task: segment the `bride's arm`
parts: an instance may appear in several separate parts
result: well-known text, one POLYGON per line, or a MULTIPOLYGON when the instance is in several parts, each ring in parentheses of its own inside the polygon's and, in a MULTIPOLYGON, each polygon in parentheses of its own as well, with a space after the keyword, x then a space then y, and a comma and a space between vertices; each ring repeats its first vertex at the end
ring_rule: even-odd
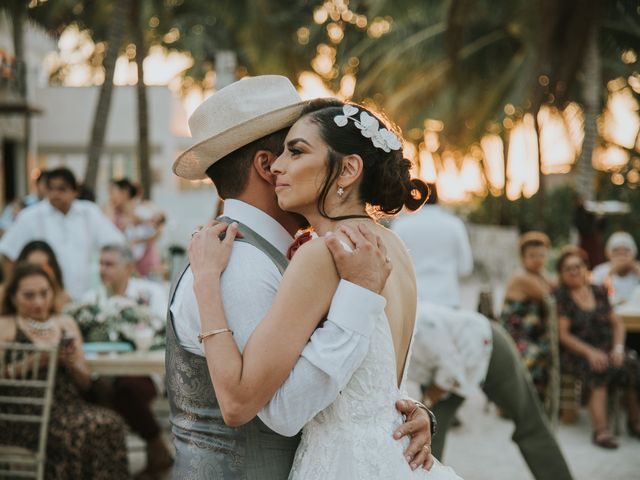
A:
MULTIPOLYGON (((339 280, 330 254, 322 239, 304 245, 296 254, 288 269, 271 309, 249 339, 242 355, 232 337, 227 333, 215 335, 204 340, 204 349, 212 380, 220 406, 226 421, 233 425, 241 424, 251 419, 271 398, 289 374, 318 323, 326 315, 339 280)), ((223 243, 217 240, 218 230, 211 228, 196 236, 190 245, 189 250, 194 276, 194 289, 198 303, 203 332, 227 327, 220 292, 220 273, 225 267, 235 231, 231 229, 223 243), (206 262, 196 260, 207 258, 206 262)))

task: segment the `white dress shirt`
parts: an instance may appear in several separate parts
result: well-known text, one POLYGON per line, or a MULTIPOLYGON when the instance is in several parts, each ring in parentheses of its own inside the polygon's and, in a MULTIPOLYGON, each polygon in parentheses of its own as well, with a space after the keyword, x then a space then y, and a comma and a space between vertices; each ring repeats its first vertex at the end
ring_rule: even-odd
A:
MULTIPOLYGON (((285 436, 293 436, 314 416, 333 402, 366 356, 375 318, 383 312, 386 302, 382 296, 343 280, 335 293, 327 319, 313 334, 289 376, 267 405, 259 412, 258 417, 271 429, 285 436)), ((240 350, 244 348, 252 332, 266 315, 274 300, 282 277, 272 260, 259 249, 245 242, 235 242, 227 267, 221 278, 221 290, 225 315, 240 350)), ((193 275, 189 267, 179 282, 170 308, 174 321, 174 327, 181 345, 190 352, 204 356, 203 346, 196 340, 201 328, 197 303, 193 289, 193 275)), ((262 211, 241 201, 229 199, 225 201, 225 215, 246 225, 272 244, 284 255, 293 239, 279 223, 262 211)))
POLYGON ((492 351, 492 334, 489 320, 479 313, 451 308, 427 302, 418 303, 416 322, 416 330, 407 377, 407 391, 412 398, 422 398, 421 387, 434 384, 447 391, 466 397, 476 390, 486 376, 492 351))
MULTIPOLYGON (((144 279, 132 277, 128 281, 124 296, 125 297, 134 301, 139 304, 147 306, 152 313, 161 318, 166 318, 166 314, 168 302, 168 291, 165 285, 144 279)), ((82 298, 82 303, 98 304, 102 304, 106 303, 109 297, 106 287, 102 283, 100 286, 86 293, 82 298)))
POLYGON ((94 203, 82 200, 74 200, 69 211, 65 214, 52 206, 48 200, 44 200, 23 210, 0 241, 0 252, 11 260, 15 260, 25 245, 31 240, 44 240, 52 247, 63 274, 65 288, 74 300, 78 300, 89 289, 92 263, 96 260, 101 246, 108 244, 119 244, 125 242, 125 237, 94 203))
POLYGON ((459 278, 471 274, 473 267, 473 259, 466 229, 463 222, 437 205, 425 205, 419 212, 403 215, 392 224, 392 228, 404 242, 412 259, 416 275, 418 300, 454 307, 460 306, 459 278))
POLYGON ((611 266, 611 262, 605 262, 595 267, 592 273, 591 282, 596 285, 602 285, 608 288, 610 296, 610 302, 615 306, 627 302, 631 299, 634 289, 640 285, 640 276, 634 272, 630 272, 623 276, 616 274, 610 274, 611 266))

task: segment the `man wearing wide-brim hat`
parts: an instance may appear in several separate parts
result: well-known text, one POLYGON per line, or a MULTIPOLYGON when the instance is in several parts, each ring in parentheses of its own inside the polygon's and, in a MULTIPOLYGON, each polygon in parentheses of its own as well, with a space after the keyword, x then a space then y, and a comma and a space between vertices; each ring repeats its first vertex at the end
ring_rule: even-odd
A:
MULTIPOLYGON (((336 265, 345 279, 340 282, 323 328, 315 331, 290 375, 272 399, 253 420, 237 429, 226 425, 223 418, 233 418, 234 412, 222 411, 212 386, 203 347, 197 337, 202 334, 191 269, 187 266, 172 288, 167 329, 167 387, 171 408, 171 420, 176 450, 175 478, 284 479, 288 476, 299 440, 298 432, 314 415, 334 402, 366 355, 373 319, 382 313, 385 301, 372 291, 383 285, 367 285, 368 271, 381 269, 375 256, 361 252, 336 265)), ((278 208, 270 166, 282 151, 287 130, 299 117, 304 105, 292 84, 285 77, 269 75, 240 80, 217 92, 200 105, 188 121, 195 144, 179 156, 173 167, 175 174, 187 179, 211 179, 225 202, 223 222, 237 222, 243 238, 237 239, 220 283, 225 314, 238 346, 242 350, 252 332, 270 308, 287 264, 286 253, 303 219, 278 208)), ((417 411, 405 425, 413 434, 410 447, 421 464, 430 460, 422 448, 429 431, 428 416, 408 401, 402 413, 417 411)))

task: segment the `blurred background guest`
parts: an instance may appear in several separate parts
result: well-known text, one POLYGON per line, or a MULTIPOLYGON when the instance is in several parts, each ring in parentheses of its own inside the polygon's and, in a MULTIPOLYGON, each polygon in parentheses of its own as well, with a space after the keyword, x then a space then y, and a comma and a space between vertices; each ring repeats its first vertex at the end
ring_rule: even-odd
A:
MULTIPOLYGON (((0 313, 0 342, 29 343, 48 346, 59 345, 59 366, 56 378, 48 434, 45 477, 49 479, 95 479, 116 480, 128 478, 128 471, 124 424, 116 413, 87 403, 82 396, 91 388, 90 373, 84 359, 81 333, 73 320, 56 312, 54 302, 56 283, 40 265, 18 263, 8 281, 0 313), (60 343, 63 338, 71 341, 60 343)), ((37 445, 39 430, 36 425, 26 424, 19 429, 0 428, 0 444, 21 446, 33 448, 37 445)), ((30 361, 28 356, 13 363, 6 364, 7 374, 20 368, 21 364, 30 361)), ((15 405, 3 413, 29 413, 30 405, 15 405)), ((9 393, 3 390, 3 395, 20 395, 13 388, 9 393)))
POLYGON ((18 215, 26 206, 26 205, 23 199, 15 199, 8 203, 3 211, 2 215, 0 219, 0 236, 1 238, 15 220, 18 215))
POLYGON ((57 283, 56 295, 54 300, 55 306, 57 311, 62 311, 63 306, 71 301, 71 297, 64 289, 64 282, 61 270, 54 252, 47 242, 40 240, 34 240, 26 244, 18 256, 16 262, 24 262, 36 264, 42 267, 53 279, 57 283))
POLYGON ((124 233, 129 225, 133 224, 133 219, 135 204, 135 200, 137 193, 137 187, 127 178, 123 178, 116 180, 112 180, 109 191, 109 200, 104 209, 105 213, 117 227, 120 230, 124 233))
POLYGON ((607 241, 605 250, 608 261, 596 266, 592 273, 592 284, 601 285, 607 289, 610 302, 614 307, 630 300, 634 289, 640 285, 640 263, 636 260, 637 246, 633 238, 629 233, 620 231, 611 235, 607 241))
POLYGON ((500 319, 502 324, 513 339, 524 363, 530 373, 540 399, 544 402, 549 378, 549 371, 551 362, 549 333, 547 323, 547 314, 544 301, 545 297, 551 292, 552 285, 544 272, 550 241, 547 235, 541 232, 533 231, 521 235, 519 242, 520 256, 522 268, 513 273, 507 283, 504 302, 500 319))
POLYGON ((45 240, 55 252, 62 270, 65 285, 72 298, 79 299, 90 287, 90 281, 92 261, 97 256, 100 246, 110 243, 123 243, 126 239, 100 210, 98 206, 91 202, 77 199, 78 185, 72 172, 66 168, 58 168, 47 172, 48 199, 40 202, 21 213, 0 241, 0 252, 3 256, 3 265, 5 274, 10 273, 12 265, 22 248, 31 240, 45 240))
POLYGON ((585 252, 578 247, 568 246, 563 249, 557 261, 557 270, 559 277, 559 287, 553 292, 557 299, 559 339, 563 348, 562 369, 580 378, 582 385, 583 401, 587 406, 591 418, 593 443, 604 448, 618 448, 618 442, 609 428, 607 413, 607 392, 612 388, 624 388, 628 417, 628 428, 631 435, 640 438, 640 406, 638 402, 638 389, 640 385, 640 365, 635 351, 624 350, 625 332, 624 325, 613 312, 605 288, 589 284, 585 252))
POLYGON ((26 196, 21 199, 17 198, 6 206, 0 217, 0 237, 11 225, 21 210, 35 204, 46 197, 47 193, 47 170, 41 170, 38 175, 35 182, 35 192, 26 196))
MULTIPOLYGON (((173 463, 172 457, 162 438, 160 427, 151 409, 152 402, 158 396, 158 388, 152 378, 141 376, 114 377, 113 382, 107 380, 101 382, 102 388, 95 400, 101 404, 112 408, 122 416, 133 431, 147 442, 147 465, 144 473, 155 475, 169 468, 173 463)), ((82 302, 105 305, 110 297, 119 296, 129 298, 138 304, 147 306, 155 315, 164 318, 168 303, 168 293, 161 285, 148 280, 133 277, 135 269, 131 249, 125 245, 116 244, 102 246, 100 258, 100 269, 101 285, 83 296, 82 302)))
POLYGON ((492 322, 479 313, 421 302, 417 308, 416 330, 408 372, 407 385, 409 395, 413 398, 422 398, 424 404, 431 408, 438 422, 437 433, 432 439, 432 452, 437 458, 442 459, 447 432, 457 410, 466 398, 476 393, 480 385, 489 400, 495 403, 514 424, 515 430, 512 437, 534 477, 539 480, 570 480, 572 476, 552 431, 529 375, 523 365, 511 338, 497 322, 492 322))
POLYGON ((128 246, 121 244, 108 244, 101 247, 99 264, 101 284, 95 289, 88 292, 82 297, 82 302, 103 304, 111 296, 121 296, 134 300, 136 304, 146 306, 155 314, 161 317, 165 316, 168 303, 168 291, 162 284, 145 279, 135 277, 135 266, 132 251, 128 246))
POLYGON ((466 228, 460 219, 441 208, 438 204, 438 196, 435 184, 429 184, 430 192, 429 198, 420 211, 402 216, 392 223, 392 228, 405 243, 411 257, 416 274, 418 299, 445 306, 460 307, 460 297, 459 278, 471 275, 473 268, 473 258, 466 228))
POLYGON ((142 189, 127 178, 118 180, 112 180, 110 191, 110 197, 109 202, 105 208, 105 212, 118 228, 124 233, 133 254, 136 270, 141 277, 149 277, 160 272, 161 259, 156 247, 156 242, 161 235, 166 221, 164 214, 157 209, 151 202, 141 200, 142 189))

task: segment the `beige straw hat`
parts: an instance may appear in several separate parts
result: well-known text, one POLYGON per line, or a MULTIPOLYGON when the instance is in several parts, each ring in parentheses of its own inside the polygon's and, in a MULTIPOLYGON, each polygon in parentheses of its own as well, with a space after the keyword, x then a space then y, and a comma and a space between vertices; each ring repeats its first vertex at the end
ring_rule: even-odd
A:
POLYGON ((214 163, 230 153, 258 139, 291 125, 299 118, 304 104, 291 82, 283 76, 271 75, 263 75, 244 79, 233 83, 215 93, 201 104, 189 118, 189 126, 195 144, 180 155, 173 164, 173 172, 183 178, 194 180, 206 178, 206 170, 214 163))

